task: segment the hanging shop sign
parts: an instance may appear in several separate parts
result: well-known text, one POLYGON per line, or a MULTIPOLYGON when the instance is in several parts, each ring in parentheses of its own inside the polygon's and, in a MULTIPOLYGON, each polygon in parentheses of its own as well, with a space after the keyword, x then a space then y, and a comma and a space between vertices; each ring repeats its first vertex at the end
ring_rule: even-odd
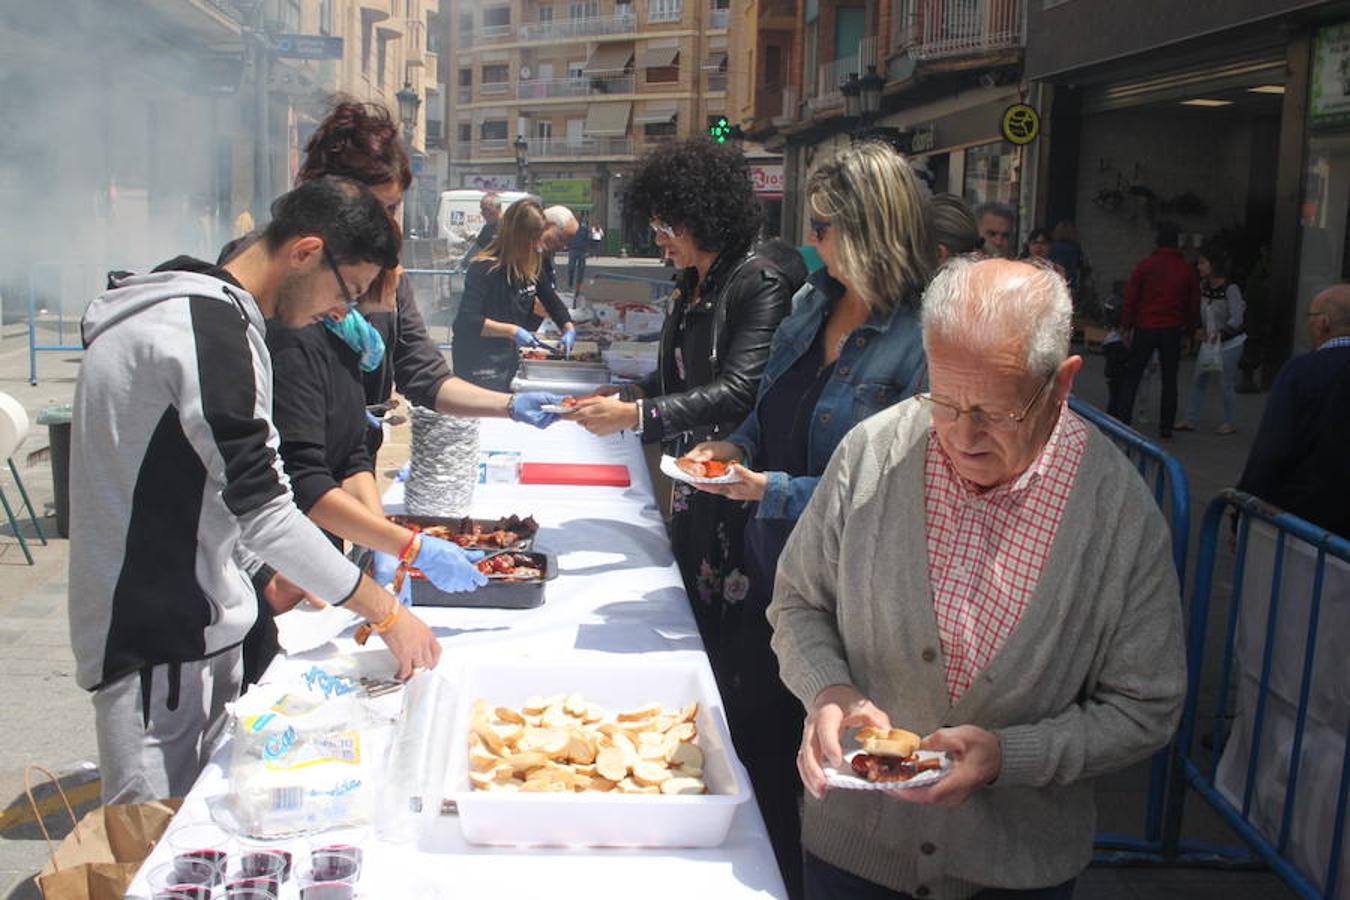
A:
POLYGON ((785 181, 784 165, 780 164, 751 164, 750 168, 754 194, 763 199, 782 199, 785 181))
POLYGON ((1311 82, 1309 116, 1312 127, 1323 127, 1350 123, 1350 22, 1319 29, 1315 39, 1311 82))
POLYGON ((1034 108, 1024 103, 1017 103, 1009 106, 1004 110, 1001 121, 1001 132, 1004 139, 1016 145, 1026 145, 1035 140, 1040 133, 1040 116, 1034 108))
POLYGON ((592 182, 590 178, 558 178, 556 179, 540 179, 535 184, 535 191, 540 197, 544 205, 563 205, 575 210, 583 208, 589 209, 592 202, 592 182))

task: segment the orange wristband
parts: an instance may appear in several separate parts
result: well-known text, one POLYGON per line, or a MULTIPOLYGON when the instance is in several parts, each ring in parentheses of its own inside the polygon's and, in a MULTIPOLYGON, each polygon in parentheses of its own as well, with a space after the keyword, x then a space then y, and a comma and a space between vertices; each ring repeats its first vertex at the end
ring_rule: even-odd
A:
POLYGON ((388 631, 394 624, 401 613, 402 605, 396 599, 393 607, 389 615, 379 622, 371 622, 370 625, 376 633, 382 634, 388 631))
POLYGON ((411 565, 420 552, 421 546, 421 539, 420 530, 415 527, 412 530, 412 535, 408 542, 398 555, 399 561, 405 565, 411 565))

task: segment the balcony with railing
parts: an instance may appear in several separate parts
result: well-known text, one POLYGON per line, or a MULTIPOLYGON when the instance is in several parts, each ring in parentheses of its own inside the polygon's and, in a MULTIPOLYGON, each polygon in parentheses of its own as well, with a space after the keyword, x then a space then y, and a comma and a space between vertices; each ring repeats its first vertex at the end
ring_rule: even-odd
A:
POLYGON ((713 9, 710 11, 709 28, 713 30, 727 30, 729 21, 729 9, 713 9))
POLYGON ((517 83, 516 96, 519 100, 579 97, 586 97, 610 94, 631 94, 635 92, 635 79, 631 74, 620 76, 599 76, 575 78, 523 80, 517 83))
POLYGON ((518 38, 523 42, 551 41, 569 38, 610 35, 631 34, 637 31, 638 21, 636 16, 631 14, 609 16, 593 16, 559 19, 546 22, 530 22, 521 24, 518 38))
POLYGON ((511 41, 515 36, 515 26, 508 24, 503 25, 487 25, 481 26, 474 31, 474 43, 478 44, 495 43, 501 43, 511 41))
POLYGON ((480 84, 479 89, 480 96, 499 96, 512 93, 513 88, 512 82, 508 81, 490 82, 484 82, 480 84))
POLYGON ((841 88, 849 75, 859 71, 859 57, 856 53, 822 64, 818 67, 816 93, 812 101, 813 108, 820 109, 842 104, 843 98, 841 88))
POLYGON ((895 51, 917 59, 935 59, 1022 47, 1025 41, 1024 0, 894 0, 892 41, 895 51))
POLYGON ((711 93, 726 92, 728 84, 728 77, 726 73, 709 72, 706 76, 706 91, 711 93))
POLYGON ((456 90, 456 102, 460 105, 471 103, 473 99, 473 88, 470 86, 458 86, 456 90))
POLYGON ((773 125, 778 126, 788 125, 797 121, 799 116, 799 93, 796 87, 788 86, 783 88, 779 97, 776 110, 772 100, 757 108, 757 116, 762 117, 769 117, 773 125))
MULTIPOLYGON (((532 138, 527 140, 528 154, 531 161, 560 158, 567 159, 613 156, 631 156, 634 152, 634 141, 627 137, 584 137, 580 138, 532 138)), ((471 154, 472 158, 499 157, 514 157, 513 141, 501 139, 478 139, 472 146, 471 154)))
POLYGON ((683 16, 683 0, 648 0, 648 22, 653 23, 666 23, 679 22, 683 16))

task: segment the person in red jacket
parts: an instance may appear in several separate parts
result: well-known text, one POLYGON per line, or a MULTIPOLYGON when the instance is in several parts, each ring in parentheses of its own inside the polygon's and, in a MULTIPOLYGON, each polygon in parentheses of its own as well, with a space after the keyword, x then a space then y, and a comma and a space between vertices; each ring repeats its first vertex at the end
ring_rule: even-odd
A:
POLYGON ((1183 340, 1198 327, 1200 286, 1196 271, 1178 249, 1179 228, 1173 223, 1161 223, 1157 228, 1155 252, 1136 264, 1127 283, 1121 315, 1121 327, 1128 335, 1130 354, 1124 389, 1108 412, 1123 423, 1130 424, 1137 390, 1144 371, 1155 351, 1159 357, 1162 381, 1159 435, 1165 439, 1171 438, 1178 400, 1177 373, 1183 340))

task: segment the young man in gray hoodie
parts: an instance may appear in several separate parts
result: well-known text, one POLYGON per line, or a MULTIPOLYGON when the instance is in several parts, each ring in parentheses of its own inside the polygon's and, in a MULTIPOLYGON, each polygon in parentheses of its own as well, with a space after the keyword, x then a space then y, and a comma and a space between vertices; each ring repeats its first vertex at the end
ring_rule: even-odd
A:
POLYGON ((116 279, 113 288, 92 302, 81 323, 85 354, 75 396, 71 466, 70 626, 79 684, 93 693, 105 803, 124 803, 185 794, 197 778, 224 720, 224 705, 238 695, 242 673, 240 643, 256 617, 255 582, 280 613, 308 595, 346 607, 375 624, 396 660, 398 678, 437 664, 441 650, 429 627, 343 557, 296 507, 277 452, 279 438, 271 420, 272 369, 265 343, 265 318, 298 328, 344 312, 382 269, 397 265, 401 238, 379 202, 364 185, 323 177, 277 199, 263 239, 221 267, 182 256, 148 274, 116 279))

